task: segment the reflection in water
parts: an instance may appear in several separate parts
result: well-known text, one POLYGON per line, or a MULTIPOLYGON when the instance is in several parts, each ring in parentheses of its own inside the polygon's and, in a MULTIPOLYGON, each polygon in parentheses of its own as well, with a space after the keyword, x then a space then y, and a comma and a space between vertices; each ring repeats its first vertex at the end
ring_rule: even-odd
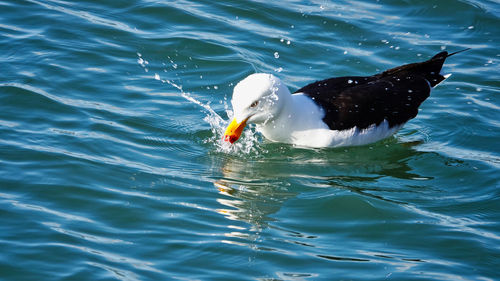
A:
POLYGON ((274 220, 268 215, 278 212, 282 205, 287 199, 295 196, 296 194, 288 190, 289 184, 276 175, 274 175, 270 169, 266 168, 269 163, 256 161, 240 162, 236 159, 227 159, 222 168, 223 177, 215 181, 214 185, 224 197, 217 200, 227 208, 217 210, 229 219, 245 222, 252 226, 251 230, 257 232, 267 227, 269 222, 274 220))
MULTIPOLYGON (((421 264, 439 265, 439 261, 427 256, 413 256, 411 251, 402 251, 395 245, 391 245, 387 240, 396 235, 404 217, 434 220, 435 214, 430 211, 423 211, 414 204, 416 198, 427 198, 428 191, 434 193, 431 177, 419 165, 428 159, 441 162, 443 166, 458 161, 433 152, 422 152, 414 148, 421 143, 399 143, 392 139, 370 146, 336 149, 310 150, 275 144, 262 145, 266 152, 245 158, 232 155, 211 159, 215 174, 220 174, 213 182, 220 194, 218 201, 223 207, 216 211, 228 219, 226 238, 222 242, 251 248, 256 254, 263 251, 272 252, 288 260, 297 257, 313 257, 316 262, 368 263, 376 265, 390 265, 391 272, 418 271, 421 264), (339 245, 331 236, 342 238, 343 244, 339 245), (379 238, 364 236, 371 231, 379 238), (383 229, 387 222, 389 229, 383 229)), ((320 272, 276 272, 279 277, 298 275, 304 279, 308 276, 319 276, 320 272)))
POLYGON ((276 220, 271 215, 277 213, 288 199, 294 197, 298 194, 289 190, 290 183, 274 169, 272 161, 257 159, 244 159, 236 157, 223 158, 221 162, 216 160, 212 162, 216 164, 215 170, 221 172, 221 177, 214 181, 214 185, 222 196, 217 201, 224 207, 217 209, 218 213, 226 217, 229 221, 227 226, 228 230, 224 235, 228 238, 221 242, 248 247, 258 251, 267 251, 278 252, 280 250, 270 246, 266 243, 262 243, 262 235, 263 231, 273 227, 270 223, 276 220), (244 225, 236 222, 244 222, 244 225))
POLYGON ((384 191, 401 192, 404 187, 374 187, 373 182, 378 182, 386 178, 414 180, 428 180, 433 178, 416 174, 413 168, 409 165, 408 161, 429 153, 415 151, 410 144, 399 144, 388 141, 369 147, 358 147, 336 150, 306 150, 274 144, 267 144, 267 150, 279 152, 269 152, 264 155, 253 156, 246 159, 232 156, 212 161, 222 176, 214 181, 214 185, 224 197, 218 200, 223 205, 230 208, 220 210, 228 219, 242 221, 250 224, 257 230, 267 227, 269 222, 274 220, 270 215, 279 211, 284 202, 302 192, 304 188, 318 188, 333 187, 347 189, 358 194, 392 202, 398 202, 386 197, 371 193, 384 191))
POLYGON ((327 251, 316 233, 304 233, 284 226, 280 221, 278 213, 288 214, 288 210, 281 210, 287 201, 298 196, 311 200, 311 196, 325 196, 323 191, 327 191, 327 196, 337 196, 339 189, 357 194, 366 200, 381 200, 390 204, 407 204, 400 195, 403 192, 409 193, 420 192, 414 187, 408 186, 408 180, 419 183, 433 178, 419 175, 411 165, 412 160, 432 153, 416 151, 413 143, 398 144, 393 139, 372 146, 327 150, 308 150, 273 144, 265 145, 267 153, 243 159, 235 156, 226 156, 213 160, 214 170, 221 174, 213 183, 222 196, 217 201, 224 207, 216 210, 230 221, 244 222, 248 228, 236 223, 229 223, 225 242, 249 247, 258 251, 288 252, 291 244, 299 247, 298 251, 306 251, 323 260, 357 262, 372 262, 387 257, 402 263, 421 261, 412 257, 396 257, 390 253, 376 252, 372 255, 365 251, 354 251, 353 256, 338 255, 330 246, 327 251), (332 186, 336 192, 331 194, 332 186), (400 183, 406 180, 406 184, 400 183))

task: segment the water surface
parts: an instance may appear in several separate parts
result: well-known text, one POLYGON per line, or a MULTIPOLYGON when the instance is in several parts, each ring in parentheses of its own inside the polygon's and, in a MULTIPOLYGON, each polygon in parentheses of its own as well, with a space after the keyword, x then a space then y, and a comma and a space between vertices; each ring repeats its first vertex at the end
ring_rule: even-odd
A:
POLYGON ((147 0, 121 1, 0 1, 0 270, 1 280, 499 280, 500 261, 500 155, 499 72, 500 5, 495 1, 418 1, 153 1, 147 0), (368 146, 314 150, 267 142, 250 128, 234 147, 220 142, 228 118, 232 89, 237 82, 253 72, 270 72, 280 77, 292 91, 308 83, 333 76, 372 74, 401 64, 428 59, 441 50, 454 51, 467 48, 471 50, 449 58, 443 70, 453 74, 423 103, 419 114, 394 137, 368 146))

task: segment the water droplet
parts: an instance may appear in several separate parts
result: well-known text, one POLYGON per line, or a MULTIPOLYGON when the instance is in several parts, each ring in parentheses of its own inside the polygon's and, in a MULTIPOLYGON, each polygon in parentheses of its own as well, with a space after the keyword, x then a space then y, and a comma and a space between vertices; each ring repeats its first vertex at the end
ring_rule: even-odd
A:
POLYGON ((346 49, 343 53, 344 55, 348 53, 348 51, 346 49))
POLYGON ((291 41, 289 40, 287 40, 286 44, 289 45, 291 44, 291 41))
POLYGON ((474 29, 474 25, 473 27, 472 25, 468 27, 469 30, 474 29))
POLYGON ((347 82, 350 84, 354 83, 353 82, 350 78, 347 82))
POLYGON ((277 60, 279 57, 279 53, 277 52, 276 53, 275 51, 274 56, 277 60))
POLYGON ((154 78, 156 80, 160 80, 160 78, 159 74, 155 73, 154 78))
POLYGON ((216 90, 219 88, 217 87, 219 86, 215 85, 212 87, 216 90))

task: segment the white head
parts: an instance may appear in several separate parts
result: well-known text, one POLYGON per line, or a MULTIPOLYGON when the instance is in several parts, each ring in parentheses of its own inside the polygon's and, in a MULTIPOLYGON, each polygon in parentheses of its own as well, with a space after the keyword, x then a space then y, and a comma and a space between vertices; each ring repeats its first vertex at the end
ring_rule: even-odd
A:
POLYGON ((239 138, 247 122, 252 123, 261 124, 272 120, 278 116, 286 103, 291 97, 290 93, 286 86, 278 78, 271 74, 258 73, 250 75, 236 85, 233 92, 233 97, 231 102, 233 107, 234 116, 233 120, 226 130, 225 136, 225 140, 232 143, 239 138))

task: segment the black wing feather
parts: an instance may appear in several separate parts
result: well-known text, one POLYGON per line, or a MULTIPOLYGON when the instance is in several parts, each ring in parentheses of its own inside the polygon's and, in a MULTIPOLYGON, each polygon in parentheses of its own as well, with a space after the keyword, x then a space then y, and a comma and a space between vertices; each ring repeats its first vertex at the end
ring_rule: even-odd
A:
POLYGON ((303 93, 311 98, 325 110, 324 122, 333 130, 343 130, 355 127, 365 129, 374 124, 378 125, 386 119, 391 127, 405 123, 416 116, 420 105, 430 94, 431 88, 446 78, 439 73, 447 56, 451 56, 444 50, 425 62, 409 64, 390 69, 376 75, 363 77, 357 76, 330 78, 312 83, 296 91, 295 93, 303 93))

